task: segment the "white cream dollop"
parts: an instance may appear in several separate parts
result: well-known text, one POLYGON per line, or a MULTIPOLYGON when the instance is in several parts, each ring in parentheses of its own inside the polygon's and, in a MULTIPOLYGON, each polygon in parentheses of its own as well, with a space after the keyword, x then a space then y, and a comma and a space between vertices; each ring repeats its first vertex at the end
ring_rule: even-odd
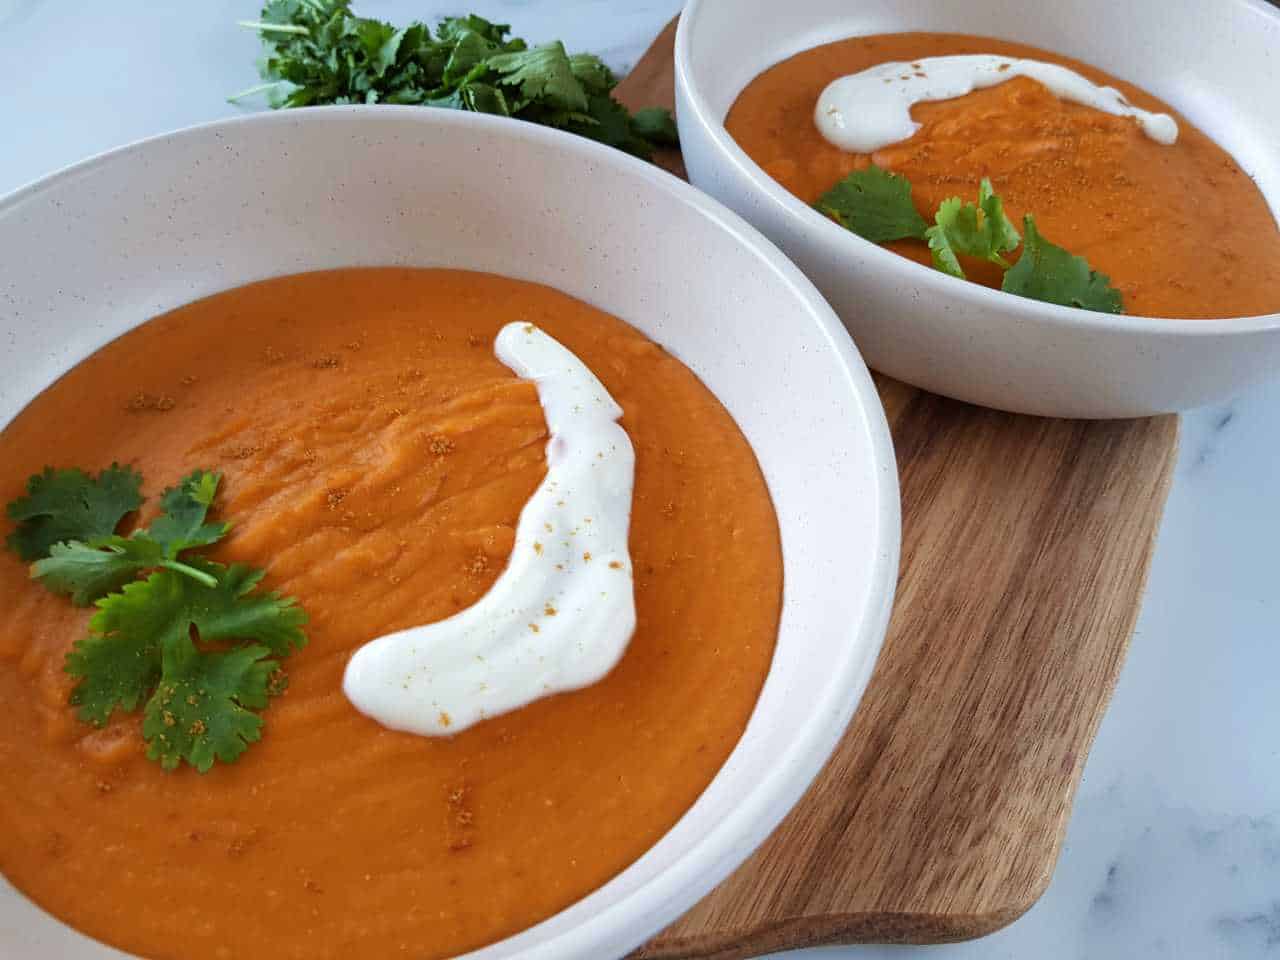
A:
POLYGON ((868 153, 910 138, 921 126, 911 119, 910 109, 916 102, 947 100, 1021 76, 1038 81, 1058 97, 1115 115, 1136 117, 1147 137, 1165 146, 1176 142, 1179 127, 1169 114, 1148 112, 1132 106, 1116 88, 1097 85, 1066 67, 1040 61, 980 54, 925 58, 917 61, 884 63, 832 81, 819 96, 814 117, 820 132, 831 144, 851 152, 868 153))
POLYGON ((587 686, 603 678, 620 659, 634 631, 636 620, 628 539, 634 475, 634 451, 627 434, 616 421, 623 412, 597 378, 572 352, 530 323, 510 323, 495 339, 495 355, 519 376, 535 382, 549 431, 546 476, 521 511, 509 564, 479 602, 447 619, 376 638, 356 651, 346 668, 343 691, 356 708, 389 727, 425 735, 448 735, 551 694, 587 686))

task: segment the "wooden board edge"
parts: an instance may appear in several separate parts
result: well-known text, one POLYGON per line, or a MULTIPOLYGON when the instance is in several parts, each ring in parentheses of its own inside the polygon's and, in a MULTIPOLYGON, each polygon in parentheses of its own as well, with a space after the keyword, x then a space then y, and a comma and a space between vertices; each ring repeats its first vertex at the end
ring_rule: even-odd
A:
POLYGON ((631 954, 629 960, 748 960, 770 953, 823 946, 869 944, 934 944, 967 941, 989 935, 1011 924, 1032 907, 1039 897, 997 914, 948 917, 930 914, 892 914, 864 913, 791 918, 732 933, 707 934, 652 943, 631 954))
MULTIPOLYGON (((1060 856, 1083 771, 1084 762, 1092 748, 1120 675, 1118 668, 1093 717, 1088 734, 1082 743, 1080 768, 1074 773, 1054 838, 1052 854, 1036 883, 1021 900, 989 913, 959 915, 879 912, 801 916, 786 918, 736 930, 716 931, 689 936, 664 938, 662 931, 630 956, 631 960, 745 960, 770 952, 840 944, 929 944, 970 940, 988 936, 1016 921, 1038 902, 1048 888, 1060 856)), ((1145 597, 1162 519, 1175 475, 1181 430, 1177 416, 1163 418, 1172 435, 1164 450, 1148 509, 1150 532, 1142 549, 1139 597, 1145 597)), ((1126 657, 1143 604, 1136 603, 1125 622, 1120 650, 1121 658, 1126 657)))

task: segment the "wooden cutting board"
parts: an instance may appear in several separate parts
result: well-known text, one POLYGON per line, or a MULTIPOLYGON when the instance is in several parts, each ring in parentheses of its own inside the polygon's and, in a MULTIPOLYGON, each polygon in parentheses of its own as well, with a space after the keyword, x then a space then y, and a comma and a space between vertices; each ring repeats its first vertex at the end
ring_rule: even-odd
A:
MULTIPOLYGON (((638 958, 746 958, 776 950, 826 943, 947 941, 981 936, 1013 921, 1037 900, 1050 880, 1087 753, 1122 664, 1137 613, 1176 454, 1177 418, 1100 422, 1050 420, 999 413, 955 402, 876 376, 895 443, 902 491, 903 542, 896 607, 878 665, 858 711, 832 759, 802 801, 750 859, 690 912, 634 955, 638 958)), ((673 21, 619 87, 618 96, 631 107, 673 104, 673 21)), ((679 155, 673 150, 658 162, 683 177, 679 155)))

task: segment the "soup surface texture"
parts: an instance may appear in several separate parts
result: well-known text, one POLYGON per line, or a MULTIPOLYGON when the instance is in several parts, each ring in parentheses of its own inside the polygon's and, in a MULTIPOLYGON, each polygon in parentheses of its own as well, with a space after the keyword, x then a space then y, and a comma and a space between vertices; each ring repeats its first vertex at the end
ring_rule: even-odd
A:
MULTIPOLYGON (((1040 233, 1108 275, 1123 295, 1126 314, 1177 318, 1219 318, 1280 312, 1280 228, 1259 189, 1230 155, 1159 99, 1082 62, 1026 45, 967 35, 907 33, 855 37, 807 50, 764 71, 743 90, 726 118, 726 128, 747 154, 793 195, 810 204, 849 173, 872 163, 910 179, 917 208, 930 224, 939 203, 951 195, 975 202, 980 180, 988 176, 1020 232, 1023 213, 1033 213, 1040 233), (1166 147, 1145 136, 1137 122, 1059 99, 1038 82, 1022 77, 951 100, 916 104, 910 113, 921 128, 912 138, 869 154, 846 153, 823 138, 813 120, 814 105, 832 80, 886 62, 983 53, 1060 63, 1096 83, 1117 87, 1136 107, 1173 114, 1180 125, 1177 143, 1166 147)), ((961 257, 968 278, 999 288, 1003 273, 997 265, 961 257)), ((904 256, 929 265, 931 253, 923 242, 901 241, 886 245, 904 256)))
POLYGON ((439 270, 367 269, 290 276, 219 294, 148 322, 88 358, 42 394, 0 434, 0 499, 8 503, 45 464, 97 470, 117 459, 143 472, 146 522, 161 489, 200 466, 225 471, 214 514, 235 524, 210 557, 266 567, 266 586, 297 597, 309 614, 309 645, 285 660, 291 685, 265 712, 264 736, 235 763, 167 774, 145 757, 138 714, 116 715, 99 731, 76 720, 62 661, 90 615, 29 580, 26 567, 7 551, 0 564, 0 872, 44 908, 94 937, 151 959, 435 957, 471 949, 534 924, 604 883, 652 845, 705 789, 742 734, 771 661, 781 601, 781 554, 775 514, 754 454, 725 409, 687 368, 625 323, 553 289, 485 274, 439 270), (347 657, 372 637, 450 615, 481 597, 506 563, 520 510, 545 473, 546 426, 534 388, 493 357, 493 336, 511 319, 534 322, 582 358, 619 403, 637 456, 630 547, 635 570, 638 628, 621 663, 596 686, 542 700, 444 739, 387 730, 354 710, 340 689, 347 657))

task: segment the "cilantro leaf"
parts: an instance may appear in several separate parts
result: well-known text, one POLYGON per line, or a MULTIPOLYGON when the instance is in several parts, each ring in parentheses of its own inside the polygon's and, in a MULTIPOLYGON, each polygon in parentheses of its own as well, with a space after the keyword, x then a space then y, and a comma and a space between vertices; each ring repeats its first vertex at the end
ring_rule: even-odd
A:
POLYGON ((530 102, 540 102, 551 108, 583 113, 588 110, 587 93, 583 84, 575 74, 564 46, 560 41, 554 41, 523 51, 503 54, 488 58, 487 65, 501 76, 502 83, 520 87, 521 97, 530 102))
POLYGON ((69 540, 87 540, 112 534, 122 518, 139 507, 143 501, 140 491, 142 477, 130 468, 114 464, 101 471, 95 479, 80 469, 46 469, 28 480, 26 495, 10 503, 7 508, 7 515, 19 525, 5 541, 26 562, 46 557, 54 544, 69 540))
POLYGON ((1024 218, 1025 247, 1016 264, 1005 273, 1001 289, 1006 292, 1051 303, 1107 313, 1120 313, 1123 309, 1122 295, 1111 284, 1108 276, 1091 269, 1085 259, 1074 255, 1045 239, 1039 234, 1032 216, 1028 214, 1024 218))
POLYGON ((633 127, 637 135, 658 146, 677 146, 679 142, 677 130, 672 112, 664 107, 643 108, 634 114, 633 127))
POLYGON ((121 592, 99 601, 99 612, 91 619, 89 635, 77 642, 67 656, 64 665, 65 672, 80 679, 71 694, 70 702, 80 707, 78 715, 81 720, 99 726, 104 725, 116 707, 129 711, 135 710, 161 677, 161 647, 168 609, 161 605, 152 606, 150 600, 167 585, 182 578, 166 573, 160 582, 138 581, 126 585, 121 592))
POLYGON ((187 610, 202 639, 207 642, 250 639, 266 647, 272 655, 282 657, 305 645, 306 638, 301 628, 307 621, 306 614, 293 598, 283 597, 276 593, 254 593, 265 572, 238 563, 227 567, 208 561, 193 561, 193 565, 216 578, 216 586, 209 589, 188 578, 183 578, 187 610))
POLYGON ((228 523, 205 523, 207 514, 222 478, 220 473, 202 470, 196 470, 174 487, 168 489, 163 493, 160 501, 163 512, 148 528, 147 535, 162 547, 167 558, 173 558, 182 550, 210 545, 223 537, 230 528, 228 523))
POLYGON ((164 566, 211 585, 211 581, 192 566, 178 561, 178 554, 184 550, 210 545, 223 537, 229 528, 227 523, 206 523, 207 513, 221 479, 219 473, 197 470, 176 486, 165 491, 161 498, 163 513, 147 528, 139 529, 129 538, 114 536, 95 538, 87 542, 71 541, 53 545, 49 556, 33 564, 31 574, 53 592, 71 594, 73 604, 83 606, 124 585, 146 569, 164 566))
POLYGON ((359 22, 357 33, 364 48, 369 67, 374 76, 380 78, 396 65, 399 47, 405 35, 403 30, 397 30, 391 25, 378 21, 365 19, 359 22))
POLYGON ((571 116, 566 128, 580 135, 623 150, 643 159, 648 159, 652 153, 652 147, 649 141, 636 134, 634 127, 634 120, 625 107, 607 96, 594 95, 589 98, 586 114, 571 116))
POLYGON ((509 37, 510 27, 473 15, 443 19, 433 31, 418 21, 403 27, 353 14, 348 0, 271 0, 263 8, 259 20, 241 23, 259 32, 265 47, 259 70, 263 83, 230 98, 232 102, 260 94, 275 108, 335 103, 383 103, 421 105, 509 116, 578 133, 647 158, 653 145, 673 142, 674 128, 668 111, 643 111, 634 117, 611 96, 618 79, 598 57, 582 53, 569 55, 559 41, 530 49, 522 39, 509 37))
POLYGON ((437 28, 437 34, 441 42, 452 42, 467 33, 474 33, 486 40, 499 45, 503 44, 511 29, 509 24, 496 24, 476 15, 472 14, 464 17, 447 17, 441 20, 437 28))
POLYGON ((31 576, 55 593, 69 594, 76 606, 85 606, 136 578, 141 571, 159 565, 165 559, 162 547, 150 538, 128 538, 113 536, 84 542, 70 541, 53 545, 49 556, 31 565, 31 576))
POLYGON ((279 666, 271 657, 284 655, 304 645, 306 615, 291 598, 253 592, 263 573, 238 565, 227 567, 201 559, 189 563, 213 581, 213 587, 165 568, 101 600, 86 637, 78 642, 66 659, 65 671, 79 680, 71 695, 83 721, 103 725, 117 707, 131 712, 146 698, 143 732, 149 744, 148 755, 170 770, 184 760, 204 773, 216 759, 231 761, 260 736, 261 718, 249 711, 266 706, 269 679, 279 666), (196 646, 193 629, 202 644, 253 641, 246 645, 206 649, 196 646))
POLYGON ((814 205, 817 209, 851 231, 875 243, 882 243, 904 239, 924 239, 927 225, 913 204, 911 184, 906 178, 889 172, 873 164, 866 169, 853 172, 820 197, 814 205))
POLYGON ((1000 254, 1016 249, 1022 239, 1003 210, 1002 201, 994 193, 990 180, 984 177, 980 183, 978 204, 965 203, 958 197, 948 198, 941 203, 935 215, 935 224, 926 230, 925 235, 933 255, 933 264, 938 269, 960 278, 965 276, 956 255, 961 254, 987 260, 1007 269, 1009 265, 1000 254))
POLYGON ((610 68, 594 54, 579 53, 568 57, 571 72, 588 94, 608 94, 617 82, 610 68))
POLYGON ((481 32, 465 27, 458 32, 456 40, 444 67, 443 82, 447 85, 457 80, 465 82, 472 70, 483 63, 490 56, 501 50, 501 46, 481 32))
POLYGON ((142 731, 148 745, 147 756, 167 770, 175 769, 184 759, 201 773, 207 772, 216 760, 234 762, 252 743, 261 739, 262 717, 252 710, 266 707, 270 675, 278 668, 265 646, 249 645, 223 653, 200 652, 185 638, 165 647, 163 677, 145 707, 142 731))
MULTIPOLYGON (((472 82, 460 87, 455 95, 462 108, 475 112, 495 114, 505 116, 512 116, 514 111, 502 89, 486 83, 472 82)), ((431 105, 445 105, 434 101, 431 105)))

